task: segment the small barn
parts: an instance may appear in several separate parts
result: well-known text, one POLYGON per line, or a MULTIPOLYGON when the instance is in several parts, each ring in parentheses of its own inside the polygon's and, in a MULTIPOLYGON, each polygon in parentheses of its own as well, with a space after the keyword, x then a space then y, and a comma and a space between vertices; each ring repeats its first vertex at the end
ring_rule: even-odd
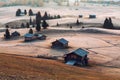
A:
POLYGON ((76 50, 65 55, 64 58, 66 64, 71 65, 85 66, 89 65, 88 64, 88 56, 87 58, 88 52, 85 50, 80 48, 76 50))
POLYGON ((96 15, 89 15, 89 18, 92 19, 96 18, 96 15))
POLYGON ((52 43, 52 48, 68 48, 68 43, 69 43, 66 39, 62 38, 53 42, 52 43))
POLYGON ((12 37, 19 37, 20 35, 20 33, 16 31, 12 33, 11 36, 12 37))
POLYGON ((48 37, 42 34, 35 34, 33 35, 37 37, 37 39, 42 40, 46 40, 46 37, 48 37))
POLYGON ((27 42, 28 41, 32 41, 36 39, 36 35, 35 37, 34 34, 32 34, 28 33, 24 35, 25 40, 23 40, 27 42))

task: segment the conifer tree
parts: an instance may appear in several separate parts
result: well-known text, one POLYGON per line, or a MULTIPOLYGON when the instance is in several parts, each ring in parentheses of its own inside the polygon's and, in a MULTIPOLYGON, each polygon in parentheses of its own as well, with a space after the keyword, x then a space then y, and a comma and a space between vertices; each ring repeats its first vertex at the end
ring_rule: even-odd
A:
POLYGON ((41 30, 41 25, 40 27, 41 21, 41 13, 39 11, 36 15, 36 30, 39 31, 41 30))
POLYGON ((6 29, 5 33, 4 37, 5 35, 5 39, 10 39, 10 33, 8 29, 6 29))
POLYGON ((48 15, 46 11, 43 17, 43 20, 47 20, 48 19, 48 15))
POLYGON ((30 27, 30 26, 28 22, 26 24, 27 29, 28 28, 30 27))
POLYGON ((38 33, 41 29, 40 23, 36 23, 36 31, 38 31, 38 33))
POLYGON ((80 25, 80 23, 78 19, 77 18, 76 25, 80 25))
POLYGON ((57 15, 57 18, 61 18, 61 16, 59 15, 57 15))
POLYGON ((41 13, 39 11, 36 15, 36 24, 37 22, 41 23, 41 18, 42 20, 41 13))
POLYGON ((25 24, 23 22, 21 25, 21 28, 25 28, 25 24))
POLYGON ((58 22, 56 26, 59 26, 59 24, 58 22))
POLYGON ((47 20, 43 20, 42 25, 43 29, 47 29, 48 25, 49 26, 47 22, 45 21, 47 20))
POLYGON ((20 16, 21 14, 21 9, 18 9, 16 12, 16 16, 20 16))
POLYGON ((25 8, 24 13, 26 16, 27 14, 27 10, 25 8))
POLYGON ((32 34, 33 34, 33 32, 32 28, 30 28, 29 33, 32 34))
POLYGON ((31 8, 29 11, 29 16, 33 16, 33 12, 31 8))
POLYGON ((112 29, 114 28, 112 21, 112 20, 109 16, 109 28, 112 29))
POLYGON ((9 28, 9 25, 4 26, 7 28, 9 28))

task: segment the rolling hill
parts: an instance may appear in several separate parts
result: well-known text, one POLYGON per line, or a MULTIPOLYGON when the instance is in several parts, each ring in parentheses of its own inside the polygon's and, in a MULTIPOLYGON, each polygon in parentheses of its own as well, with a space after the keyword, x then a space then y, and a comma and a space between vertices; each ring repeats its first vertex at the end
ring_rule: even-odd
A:
POLYGON ((64 64, 58 61, 48 60, 43 59, 39 59, 27 57, 13 55, 5 54, 0 54, 0 80, 119 80, 119 78, 115 77, 115 76, 111 78, 111 77, 94 71, 87 69, 78 67, 70 66, 64 64))

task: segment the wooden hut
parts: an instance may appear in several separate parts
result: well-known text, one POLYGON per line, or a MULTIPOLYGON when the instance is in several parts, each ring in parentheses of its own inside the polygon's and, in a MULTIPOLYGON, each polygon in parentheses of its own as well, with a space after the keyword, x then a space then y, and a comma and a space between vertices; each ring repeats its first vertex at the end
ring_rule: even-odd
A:
POLYGON ((34 34, 34 36, 36 36, 38 40, 46 40, 46 37, 48 37, 42 34, 34 34))
POLYGON ((46 38, 47 36, 40 34, 39 34, 37 38, 40 40, 46 40, 46 38))
POLYGON ((76 50, 65 55, 64 57, 65 63, 69 65, 73 65, 86 66, 88 65, 88 56, 87 58, 88 52, 83 49, 80 48, 76 50))
POLYGON ((28 33, 24 35, 25 40, 23 41, 32 41, 36 39, 36 35, 35 37, 34 34, 33 34, 28 33))
POLYGON ((96 18, 96 15, 89 15, 89 18, 92 19, 96 18))
POLYGON ((68 41, 66 39, 62 38, 53 42, 52 43, 52 48, 68 48, 68 41))

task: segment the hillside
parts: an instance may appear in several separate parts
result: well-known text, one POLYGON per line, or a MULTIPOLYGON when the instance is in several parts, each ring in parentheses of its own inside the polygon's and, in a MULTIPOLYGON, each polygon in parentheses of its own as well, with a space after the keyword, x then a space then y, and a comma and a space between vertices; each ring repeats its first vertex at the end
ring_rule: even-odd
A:
POLYGON ((13 55, 4 54, 0 54, 0 80, 119 80, 119 77, 118 79, 116 78, 117 79, 114 78, 115 76, 111 78, 112 77, 106 76, 104 75, 87 69, 83 68, 76 67, 65 65, 62 63, 57 61, 47 60, 32 58, 19 56, 13 55))

